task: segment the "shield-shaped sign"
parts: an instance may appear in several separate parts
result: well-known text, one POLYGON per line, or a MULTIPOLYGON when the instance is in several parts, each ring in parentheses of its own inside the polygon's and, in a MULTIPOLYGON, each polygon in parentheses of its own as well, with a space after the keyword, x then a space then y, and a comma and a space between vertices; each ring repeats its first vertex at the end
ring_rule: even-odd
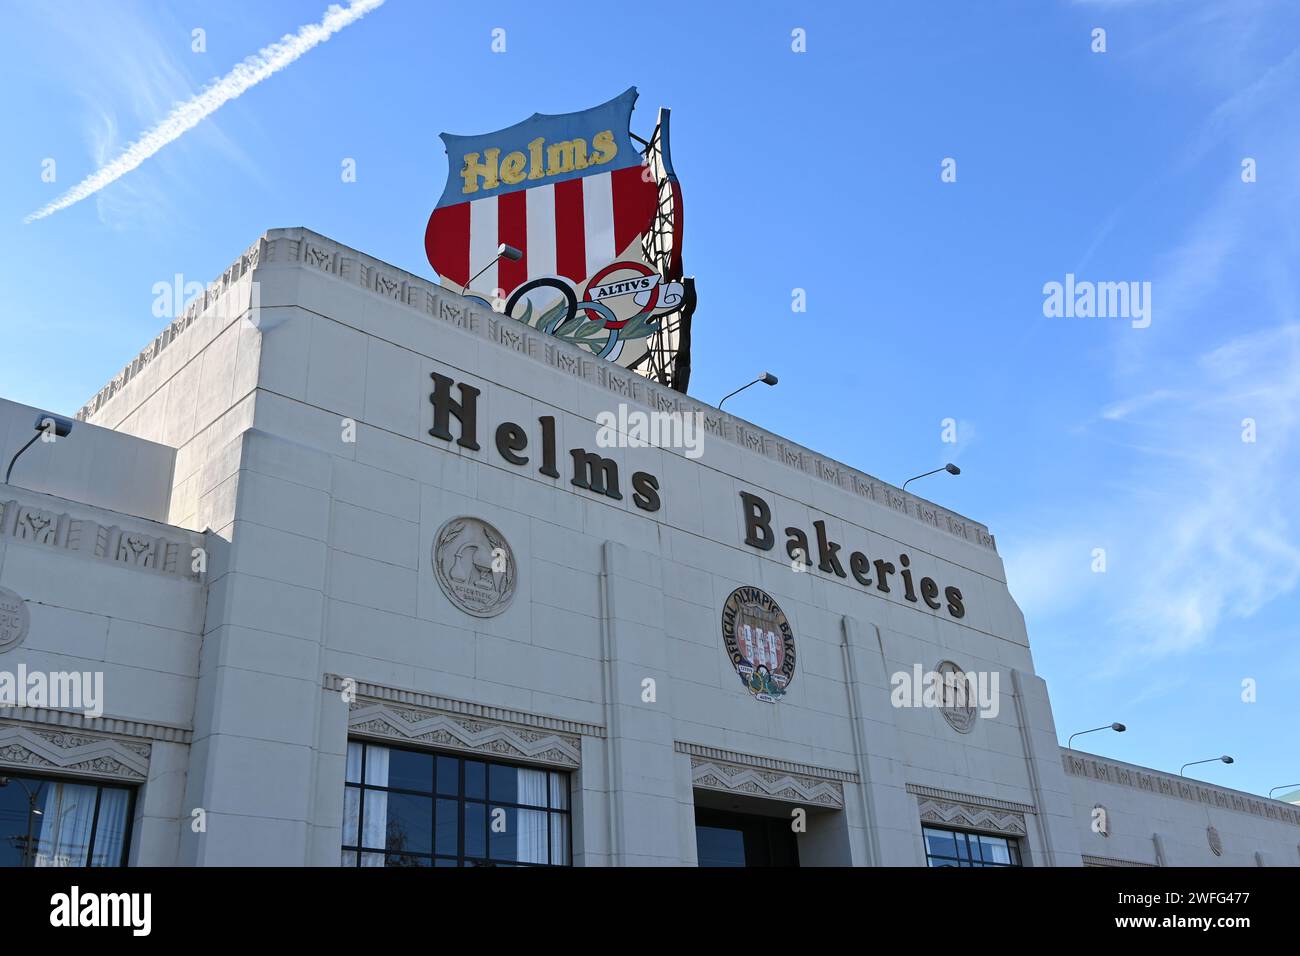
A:
MULTIPOLYGON (((581 112, 556 115, 539 114, 501 131, 473 136, 442 134, 449 160, 448 183, 429 220, 425 238, 427 257, 445 285, 535 327, 628 367, 644 362, 656 333, 663 340, 664 317, 682 311, 685 297, 680 278, 680 193, 665 144, 650 157, 634 147, 629 126, 638 91, 634 87, 604 104, 581 112), (673 201, 671 221, 665 222, 661 194, 666 186, 673 201), (673 251, 668 257, 656 253, 665 246, 673 251)), ((654 139, 666 136, 665 123, 654 139)))

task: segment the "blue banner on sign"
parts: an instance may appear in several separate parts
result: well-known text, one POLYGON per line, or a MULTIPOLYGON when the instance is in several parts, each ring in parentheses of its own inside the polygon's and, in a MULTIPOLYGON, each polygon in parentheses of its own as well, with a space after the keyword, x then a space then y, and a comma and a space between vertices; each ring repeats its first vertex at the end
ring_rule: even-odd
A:
POLYGON ((633 86, 613 100, 584 111, 557 115, 537 114, 513 126, 491 133, 469 136, 441 133, 448 155, 449 170, 448 181, 437 208, 501 195, 641 164, 642 158, 629 136, 631 114, 638 94, 633 86))

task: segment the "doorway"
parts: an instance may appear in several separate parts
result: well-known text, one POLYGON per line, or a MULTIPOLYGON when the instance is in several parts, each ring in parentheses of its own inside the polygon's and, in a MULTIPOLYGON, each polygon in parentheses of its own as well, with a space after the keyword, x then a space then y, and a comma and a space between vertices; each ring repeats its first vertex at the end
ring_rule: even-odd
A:
POLYGON ((799 867, 797 839, 787 819, 696 807, 695 821, 698 863, 699 867, 799 867))

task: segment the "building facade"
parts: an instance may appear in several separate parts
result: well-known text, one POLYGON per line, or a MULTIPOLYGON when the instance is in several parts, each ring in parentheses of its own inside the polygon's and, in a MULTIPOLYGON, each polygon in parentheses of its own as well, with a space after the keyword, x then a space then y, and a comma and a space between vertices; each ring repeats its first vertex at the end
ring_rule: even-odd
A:
MULTIPOLYGON (((1046 685, 1035 673, 1023 617, 1010 594, 993 536, 984 526, 491 312, 423 280, 304 229, 270 230, 81 411, 70 435, 31 446, 0 493, 0 740, 0 854, 9 865, 1020 865, 1300 865, 1300 807, 1059 747, 1046 685), (645 428, 676 429, 669 441, 646 440, 645 428)), ((7 460, 33 436, 39 409, 0 403, 0 449, 7 460)))

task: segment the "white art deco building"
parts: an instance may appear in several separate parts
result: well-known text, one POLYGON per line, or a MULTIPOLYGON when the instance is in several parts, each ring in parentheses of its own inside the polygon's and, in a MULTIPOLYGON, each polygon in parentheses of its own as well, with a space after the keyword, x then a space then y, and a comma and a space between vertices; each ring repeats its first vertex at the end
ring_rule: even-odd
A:
MULTIPOLYGON (((1300 865, 1300 807, 1059 747, 1046 685, 1035 673, 1023 618, 1009 592, 993 536, 981 525, 449 294, 436 285, 301 228, 269 231, 82 410, 69 436, 33 444, 0 490, 0 821, 0 862, 12 865, 897 865, 1300 865), (703 413, 703 451, 602 442, 598 418, 628 413, 703 413), (896 674, 980 674, 986 697, 898 701, 896 674)), ((31 440, 40 409, 0 402, 1 462, 31 440)))

